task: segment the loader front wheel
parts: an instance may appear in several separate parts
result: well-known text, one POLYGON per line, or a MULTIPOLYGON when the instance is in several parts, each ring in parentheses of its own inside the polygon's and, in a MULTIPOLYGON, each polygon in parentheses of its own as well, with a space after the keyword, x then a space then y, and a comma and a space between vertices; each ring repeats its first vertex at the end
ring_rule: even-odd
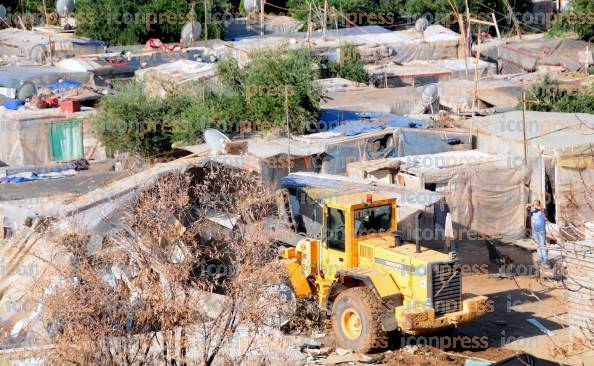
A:
POLYGON ((386 348, 388 344, 387 339, 387 334, 381 328, 381 304, 379 300, 372 290, 364 287, 356 287, 341 292, 334 301, 332 315, 332 323, 337 340, 338 345, 343 348, 347 348, 360 353, 366 353, 372 350, 386 348))

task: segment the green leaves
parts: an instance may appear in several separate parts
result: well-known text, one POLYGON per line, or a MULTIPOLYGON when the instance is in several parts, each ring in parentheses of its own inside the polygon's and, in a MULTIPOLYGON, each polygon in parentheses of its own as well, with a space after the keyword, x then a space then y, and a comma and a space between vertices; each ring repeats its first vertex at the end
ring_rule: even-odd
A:
MULTIPOLYGON (((77 34, 87 37, 107 41, 114 45, 142 44, 151 38, 158 38, 165 42, 179 42, 181 30, 184 24, 192 18, 204 24, 204 7, 200 1, 192 13, 191 2, 181 0, 78 0, 76 4, 75 15, 78 22, 77 34)), ((208 29, 208 39, 222 38, 225 26, 224 21, 224 14, 229 8, 229 0, 208 0, 206 9, 209 14, 208 29)), ((203 33, 200 38, 205 38, 203 33)))
POLYGON ((133 82, 117 88, 115 95, 103 97, 99 106, 95 126, 97 135, 104 145, 114 151, 123 151, 148 156, 171 150, 173 143, 195 144, 202 141, 202 130, 213 126, 227 133, 237 133, 239 124, 255 125, 259 131, 267 131, 274 128, 285 128, 285 97, 288 108, 291 129, 304 133, 310 124, 316 122, 319 112, 321 89, 314 82, 318 77, 318 67, 319 59, 308 50, 279 50, 263 52, 256 56, 247 67, 241 70, 234 60, 223 61, 218 66, 217 75, 221 84, 219 87, 202 85, 197 87, 193 95, 185 95, 174 91, 164 98, 151 98, 146 96, 141 83, 133 82))
POLYGON ((321 70, 322 78, 337 78, 335 77, 343 78, 357 82, 364 83, 368 83, 370 79, 369 74, 365 71, 363 62, 360 55, 357 50, 356 46, 349 44, 345 44, 340 47, 341 56, 344 61, 340 63, 324 59, 321 62, 321 70))
POLYGON ((574 89, 561 89, 558 81, 554 80, 546 75, 542 82, 533 86, 527 93, 527 109, 535 111, 571 113, 587 113, 594 114, 594 91, 592 87, 587 87, 580 90, 574 89))

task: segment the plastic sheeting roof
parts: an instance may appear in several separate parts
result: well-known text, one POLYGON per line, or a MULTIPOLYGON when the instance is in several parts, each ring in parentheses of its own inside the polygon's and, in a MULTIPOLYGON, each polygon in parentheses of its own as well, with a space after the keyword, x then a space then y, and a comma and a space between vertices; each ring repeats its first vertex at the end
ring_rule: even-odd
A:
MULTIPOLYGON (((561 113, 528 111, 526 115, 526 133, 528 142, 534 147, 543 149, 547 153, 552 154, 556 151, 583 145, 594 144, 594 115, 578 113, 561 113)), ((473 128, 483 132, 516 142, 523 142, 523 119, 521 110, 473 119, 473 128)))
POLYGON ((6 66, 0 68, 0 86, 16 89, 19 89, 24 83, 28 82, 33 83, 37 87, 49 86, 54 83, 60 80, 65 80, 78 82, 84 84, 91 84, 93 79, 92 73, 84 72, 76 72, 70 71, 56 67, 44 66, 6 66))
POLYGON ((336 175, 323 174, 304 172, 293 173, 281 179, 281 185, 285 188, 302 188, 315 191, 315 195, 318 199, 322 199, 342 194, 366 192, 376 192, 395 197, 399 206, 403 206, 420 209, 424 209, 433 205, 439 201, 441 197, 439 194, 426 190, 415 190, 394 185, 387 185, 379 183, 375 183, 369 180, 336 175))
POLYGON ((501 161, 502 157, 486 153, 476 150, 468 150, 466 151, 450 151, 434 154, 414 155, 403 157, 394 158, 394 160, 401 161, 404 165, 404 169, 409 170, 422 171, 439 170, 455 168, 463 166, 472 166, 491 163, 501 161))
POLYGON ((380 131, 386 128, 425 128, 425 121, 410 118, 395 114, 375 112, 359 112, 337 109, 323 109, 320 114, 319 121, 320 130, 341 134, 345 136, 355 136, 363 133, 380 131))

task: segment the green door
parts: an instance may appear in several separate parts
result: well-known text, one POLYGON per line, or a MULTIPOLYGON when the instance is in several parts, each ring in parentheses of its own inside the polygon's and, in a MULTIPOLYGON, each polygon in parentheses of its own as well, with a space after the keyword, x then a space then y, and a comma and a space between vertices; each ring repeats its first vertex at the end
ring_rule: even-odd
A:
POLYGON ((83 157, 83 145, 82 122, 81 120, 68 120, 70 121, 56 122, 52 122, 48 124, 49 138, 48 137, 51 160, 60 161, 76 160, 83 157))

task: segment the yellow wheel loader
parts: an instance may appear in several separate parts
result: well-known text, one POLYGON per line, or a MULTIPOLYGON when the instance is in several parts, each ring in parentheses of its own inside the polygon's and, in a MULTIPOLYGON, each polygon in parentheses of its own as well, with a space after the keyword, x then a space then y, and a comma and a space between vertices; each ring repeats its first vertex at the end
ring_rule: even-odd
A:
POLYGON ((339 346, 361 352, 387 347, 387 332, 399 331, 413 335, 418 335, 454 327, 471 321, 488 312, 488 298, 481 296, 465 299, 462 293, 461 272, 459 261, 455 256, 420 247, 418 239, 415 243, 404 243, 397 229, 397 206, 395 197, 376 192, 346 192, 327 197, 317 202, 320 209, 319 219, 322 234, 311 238, 303 238, 295 246, 282 250, 281 254, 284 259, 290 280, 297 297, 316 295, 321 309, 330 316, 339 346))

